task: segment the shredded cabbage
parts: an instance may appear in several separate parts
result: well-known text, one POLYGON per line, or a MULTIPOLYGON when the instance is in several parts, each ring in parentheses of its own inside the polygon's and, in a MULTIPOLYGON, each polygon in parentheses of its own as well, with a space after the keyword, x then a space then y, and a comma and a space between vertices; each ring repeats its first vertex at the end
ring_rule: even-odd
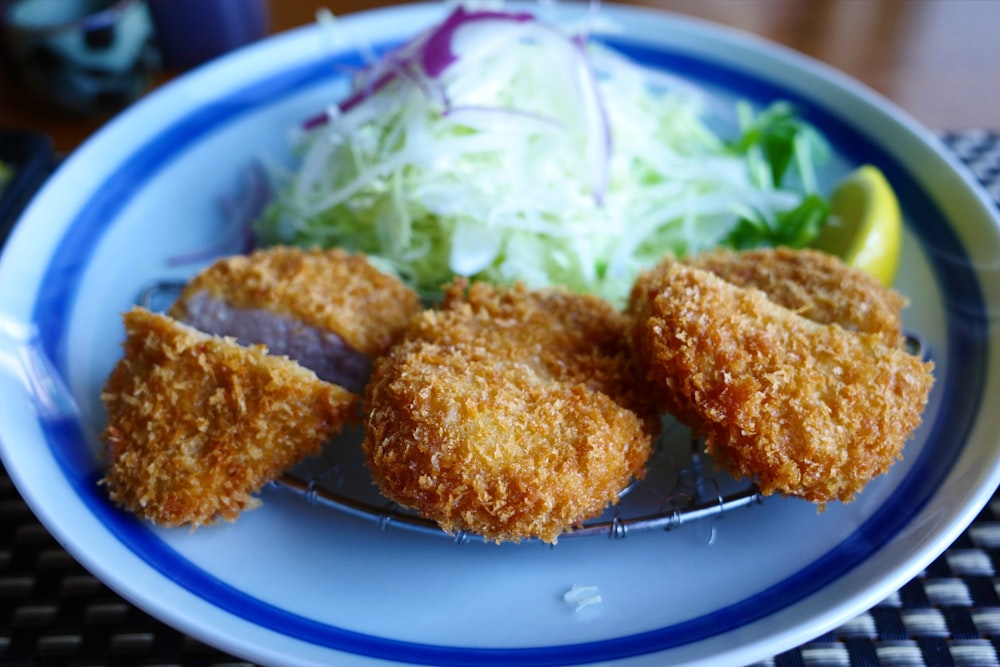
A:
POLYGON ((457 9, 442 23, 377 61, 358 78, 353 96, 306 123, 299 146, 301 161, 257 226, 263 242, 342 247, 363 253, 430 296, 456 274, 505 284, 518 280, 532 287, 560 285, 622 303, 637 273, 669 253, 679 256, 722 244, 744 247, 766 243, 807 243, 825 219, 825 200, 816 195, 813 162, 824 150, 822 138, 782 103, 756 114, 746 104, 732 112, 741 122, 735 141, 716 136, 705 120, 710 97, 665 75, 643 68, 596 41, 565 32, 525 14, 457 9))

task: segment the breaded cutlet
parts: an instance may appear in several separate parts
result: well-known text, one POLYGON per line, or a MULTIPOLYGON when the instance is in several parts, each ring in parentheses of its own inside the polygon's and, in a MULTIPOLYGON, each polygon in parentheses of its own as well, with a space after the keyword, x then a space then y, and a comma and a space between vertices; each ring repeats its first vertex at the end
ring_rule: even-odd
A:
POLYGON ((444 345, 463 344, 490 348, 491 354, 529 363, 539 372, 555 381, 580 383, 609 395, 624 406, 657 423, 654 404, 641 383, 642 372, 636 364, 624 334, 628 330, 629 318, 604 300, 592 295, 577 294, 561 288, 529 289, 522 284, 496 286, 482 282, 469 283, 461 279, 449 284, 437 308, 426 310, 412 320, 405 334, 407 340, 424 340, 444 345))
POLYGON ((636 476, 642 476, 659 424, 658 413, 641 391, 626 339, 626 319, 603 300, 554 289, 536 291, 476 284, 467 290, 461 282, 449 289, 440 310, 428 310, 414 320, 404 340, 378 361, 366 394, 365 460, 385 496, 432 519, 448 532, 468 531, 497 542, 535 538, 554 543, 563 532, 603 511, 636 476))
POLYGON ((863 271, 849 266, 834 256, 812 249, 763 248, 737 252, 732 250, 718 249, 683 259, 686 264, 709 271, 737 286, 757 288, 765 292, 769 299, 823 325, 835 323, 849 330, 877 334, 883 337, 887 343, 899 347, 904 344, 901 312, 908 302, 900 293, 883 285, 874 277, 863 271))
POLYGON ((371 359, 385 352, 410 320, 422 307, 417 293, 395 277, 377 270, 365 256, 340 249, 320 250, 277 245, 245 255, 222 258, 194 277, 186 286, 168 314, 207 333, 234 337, 243 345, 264 344, 274 353, 290 356, 317 373, 323 379, 360 393, 370 372, 371 359))
POLYGON ((632 338, 637 355, 647 367, 648 374, 679 418, 705 437, 707 451, 734 475, 753 478, 763 493, 782 493, 801 497, 821 504, 833 500, 850 501, 871 479, 886 472, 901 454, 905 442, 920 423, 933 381, 931 365, 886 342, 881 334, 851 332, 839 326, 818 323, 768 299, 763 291, 738 287, 705 270, 677 262, 667 264, 633 307, 632 338))
POLYGON ((136 307, 123 315, 126 332, 123 355, 109 376, 102 395, 109 422, 101 436, 106 445, 109 467, 103 481, 114 503, 161 526, 198 525, 236 518, 241 512, 260 504, 254 493, 307 456, 318 454, 322 446, 346 424, 359 421, 359 396, 317 378, 315 374, 287 358, 269 355, 263 346, 243 347, 228 339, 205 334, 165 316, 136 307))

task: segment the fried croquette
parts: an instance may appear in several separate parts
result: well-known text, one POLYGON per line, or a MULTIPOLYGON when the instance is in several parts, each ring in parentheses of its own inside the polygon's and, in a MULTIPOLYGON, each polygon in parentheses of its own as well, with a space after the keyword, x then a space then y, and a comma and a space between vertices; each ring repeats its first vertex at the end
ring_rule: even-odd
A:
POLYGON ((834 256, 811 249, 763 248, 738 252, 719 249, 684 259, 687 264, 713 272, 724 280, 740 287, 752 287, 764 291, 769 299, 809 319, 824 324, 838 324, 846 329, 881 335, 888 344, 902 347, 904 343, 901 313, 907 302, 901 294, 881 284, 877 279, 863 271, 849 266, 834 256))
POLYGON ((234 519, 243 511, 260 504, 253 493, 307 456, 318 454, 322 445, 349 422, 358 422, 360 396, 318 379, 315 374, 287 358, 269 355, 263 346, 242 347, 230 339, 205 334, 165 316, 137 307, 123 315, 127 335, 123 355, 107 380, 102 396, 109 417, 103 435, 110 464, 103 481, 113 502, 161 526, 199 525, 234 519))
POLYGON ((316 373, 320 378, 361 394, 371 372, 371 359, 385 352, 421 306, 417 293, 397 279, 378 270, 363 256, 336 249, 324 251, 278 246, 245 255, 223 258, 191 279, 170 311, 170 315, 207 333, 234 337, 243 345, 265 344, 273 354, 289 356, 316 373))
POLYGON ((403 341, 376 362, 372 381, 367 388, 364 451, 374 478, 387 498, 416 510, 450 532, 467 531, 497 542, 535 538, 554 543, 560 534, 605 510, 635 476, 642 476, 659 424, 658 414, 640 387, 627 342, 627 319, 602 300, 554 289, 530 291, 522 286, 507 288, 477 283, 468 289, 460 282, 448 290, 439 310, 427 310, 414 320, 403 341))
POLYGON ((658 269, 655 284, 646 277, 631 301, 633 343, 666 405, 705 439, 707 451, 734 475, 752 477, 764 494, 779 493, 797 496, 822 504, 834 500, 850 501, 868 482, 889 469, 920 420, 933 382, 931 365, 886 342, 880 333, 851 332, 835 324, 820 324, 774 302, 760 290, 735 286, 711 272, 676 262, 666 262, 658 269))

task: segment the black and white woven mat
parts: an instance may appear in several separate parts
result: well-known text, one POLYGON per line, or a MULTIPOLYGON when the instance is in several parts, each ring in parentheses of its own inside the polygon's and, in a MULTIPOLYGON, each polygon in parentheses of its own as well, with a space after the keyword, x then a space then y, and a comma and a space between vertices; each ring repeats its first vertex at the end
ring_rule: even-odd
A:
MULTIPOLYGON (((43 665, 92 666, 223 666, 248 664, 181 634, 123 600, 84 569, 48 534, 23 501, 6 474, 0 469, 0 664, 13 667, 43 665)), ((902 667, 937 666, 1000 667, 1000 497, 999 493, 962 536, 926 570, 883 602, 822 637, 759 664, 778 667, 902 667)), ((1000 133, 976 130, 943 134, 943 139, 1000 203, 1000 133)))

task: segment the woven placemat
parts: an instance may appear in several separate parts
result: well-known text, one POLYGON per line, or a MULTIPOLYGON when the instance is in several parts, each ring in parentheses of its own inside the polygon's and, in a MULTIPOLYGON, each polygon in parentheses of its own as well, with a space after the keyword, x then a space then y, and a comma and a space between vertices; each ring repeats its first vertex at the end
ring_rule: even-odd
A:
MULTIPOLYGON (((249 664, 194 640, 127 603, 78 564, 38 522, 4 471, 0 471, 0 664, 13 667, 38 665, 107 666, 228 666, 249 664)), ((1000 497, 998 493, 961 537, 922 573, 878 605, 823 636, 759 664, 778 667, 946 666, 1000 667, 1000 577, 1000 497)), ((975 130, 943 134, 944 140, 1000 203, 1000 134, 975 130)))

